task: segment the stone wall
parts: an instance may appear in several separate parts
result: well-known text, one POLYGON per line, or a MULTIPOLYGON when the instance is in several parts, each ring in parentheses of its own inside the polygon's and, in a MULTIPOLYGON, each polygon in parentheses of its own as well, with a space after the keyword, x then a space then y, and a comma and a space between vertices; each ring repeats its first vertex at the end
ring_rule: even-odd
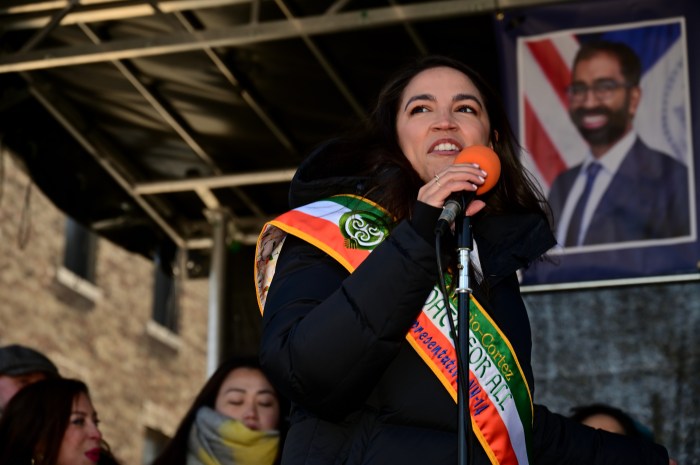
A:
POLYGON ((675 283, 617 287, 588 290, 525 294, 533 332, 533 364, 536 382, 536 401, 561 414, 569 415, 571 407, 596 402, 606 403, 622 408, 653 431, 657 442, 664 444, 680 465, 700 464, 700 342, 700 280, 675 283))
POLYGON ((152 261, 130 253, 103 239, 98 240, 96 286, 99 295, 93 305, 89 305, 55 281, 63 260, 65 216, 34 186, 26 203, 28 179, 11 158, 3 157, 4 175, 0 180, 0 344, 19 343, 35 347, 51 358, 64 376, 80 378, 88 384, 96 408, 102 421, 101 430, 123 464, 142 464, 145 430, 149 428, 171 434, 205 380, 206 374, 206 344, 208 301, 208 285, 205 279, 184 281, 183 285, 179 337, 163 330, 151 321, 154 271, 152 261))

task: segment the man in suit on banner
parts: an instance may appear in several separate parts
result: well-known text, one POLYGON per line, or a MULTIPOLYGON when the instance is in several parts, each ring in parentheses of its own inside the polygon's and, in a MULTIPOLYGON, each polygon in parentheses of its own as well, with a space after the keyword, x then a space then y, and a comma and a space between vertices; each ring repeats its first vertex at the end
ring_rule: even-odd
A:
POLYGON ((690 235, 688 170, 684 164, 672 157, 650 147, 642 140, 633 128, 633 120, 642 95, 640 85, 641 66, 639 58, 633 50, 623 43, 603 41, 582 44, 574 60, 571 83, 567 89, 570 119, 591 148, 583 162, 559 174, 554 181, 548 195, 555 221, 558 242, 566 247, 679 237, 690 235))

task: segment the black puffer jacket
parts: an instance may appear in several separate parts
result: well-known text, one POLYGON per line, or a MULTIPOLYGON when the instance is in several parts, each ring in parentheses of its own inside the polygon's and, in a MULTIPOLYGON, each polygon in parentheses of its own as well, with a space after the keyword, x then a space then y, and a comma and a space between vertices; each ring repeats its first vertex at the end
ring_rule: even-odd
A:
MULTIPOLYGON (((377 247, 352 275, 327 254, 299 239, 288 235, 281 252, 264 311, 261 362, 275 385, 293 401, 290 429, 283 450, 283 465, 370 464, 457 464, 457 408, 449 394, 404 338, 438 276, 432 232, 440 210, 418 202, 411 221, 402 221, 383 244, 377 247)), ((554 241, 544 221, 532 216, 482 218, 474 222, 474 236, 478 246, 487 292, 474 294, 509 338, 532 388, 533 380, 530 359, 531 342, 529 322, 514 272, 552 247, 554 241)), ((669 464, 665 449, 654 445, 632 446, 625 437, 595 431, 571 422, 537 405, 534 420, 534 456, 537 464, 669 464)), ((293 184, 291 201, 297 206, 334 193, 356 193, 357 178, 326 177, 314 180, 317 160, 311 159, 301 168, 293 184)), ((477 440, 473 440, 474 459, 471 465, 484 465, 490 463, 477 440)))

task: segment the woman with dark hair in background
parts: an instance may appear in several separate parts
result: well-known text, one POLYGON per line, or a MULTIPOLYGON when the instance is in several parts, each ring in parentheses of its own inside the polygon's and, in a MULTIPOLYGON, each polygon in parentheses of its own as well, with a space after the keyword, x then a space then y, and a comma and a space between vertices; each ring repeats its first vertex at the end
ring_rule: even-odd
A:
POLYGON ((570 419, 577 422, 593 428, 601 429, 615 433, 633 437, 642 438, 653 441, 654 437, 653 432, 620 409, 606 404, 597 403, 593 404, 573 407, 570 419))
POLYGON ((270 379, 292 403, 291 424, 282 455, 283 465, 455 464, 458 460, 457 362, 453 334, 445 321, 456 314, 456 260, 443 257, 442 270, 447 273, 451 311, 446 311, 434 244, 441 240, 443 253, 456 250, 452 233, 436 238, 435 226, 446 202, 453 193, 473 192, 496 172, 475 162, 454 162, 462 151, 475 145, 492 149, 500 161, 500 177, 494 188, 464 207, 473 227, 471 330, 468 338, 471 369, 469 392, 473 430, 470 465, 501 464, 669 464, 667 453, 663 447, 584 427, 533 403, 530 325, 515 273, 554 246, 545 200, 519 162, 518 145, 498 97, 474 70, 450 58, 432 56, 416 61, 400 71, 382 90, 375 108, 361 133, 325 143, 301 164, 290 186, 290 211, 266 225, 259 238, 256 259, 256 285, 264 322, 260 360, 270 379))
POLYGON ((277 461, 279 453, 281 415, 286 414, 281 408, 281 399, 260 368, 257 359, 233 358, 223 362, 202 388, 178 427, 175 435, 152 465, 195 465, 199 464, 242 465, 271 465, 277 461))
POLYGON ((94 465, 99 462, 103 451, 103 439, 99 428, 97 414, 91 402, 87 386, 81 381, 63 378, 54 378, 36 382, 26 387, 16 394, 8 404, 0 421, 0 465, 94 465))

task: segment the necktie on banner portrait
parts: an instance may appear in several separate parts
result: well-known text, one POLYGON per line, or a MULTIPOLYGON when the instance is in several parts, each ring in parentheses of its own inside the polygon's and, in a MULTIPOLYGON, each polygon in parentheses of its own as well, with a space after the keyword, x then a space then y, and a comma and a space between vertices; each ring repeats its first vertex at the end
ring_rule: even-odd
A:
POLYGON ((586 169, 586 182, 584 190, 578 200, 570 221, 568 227, 568 231, 565 246, 578 246, 581 242, 582 234, 586 231, 582 230, 584 213, 591 193, 593 184, 597 175, 601 168, 601 165, 597 163, 590 163, 586 169))

